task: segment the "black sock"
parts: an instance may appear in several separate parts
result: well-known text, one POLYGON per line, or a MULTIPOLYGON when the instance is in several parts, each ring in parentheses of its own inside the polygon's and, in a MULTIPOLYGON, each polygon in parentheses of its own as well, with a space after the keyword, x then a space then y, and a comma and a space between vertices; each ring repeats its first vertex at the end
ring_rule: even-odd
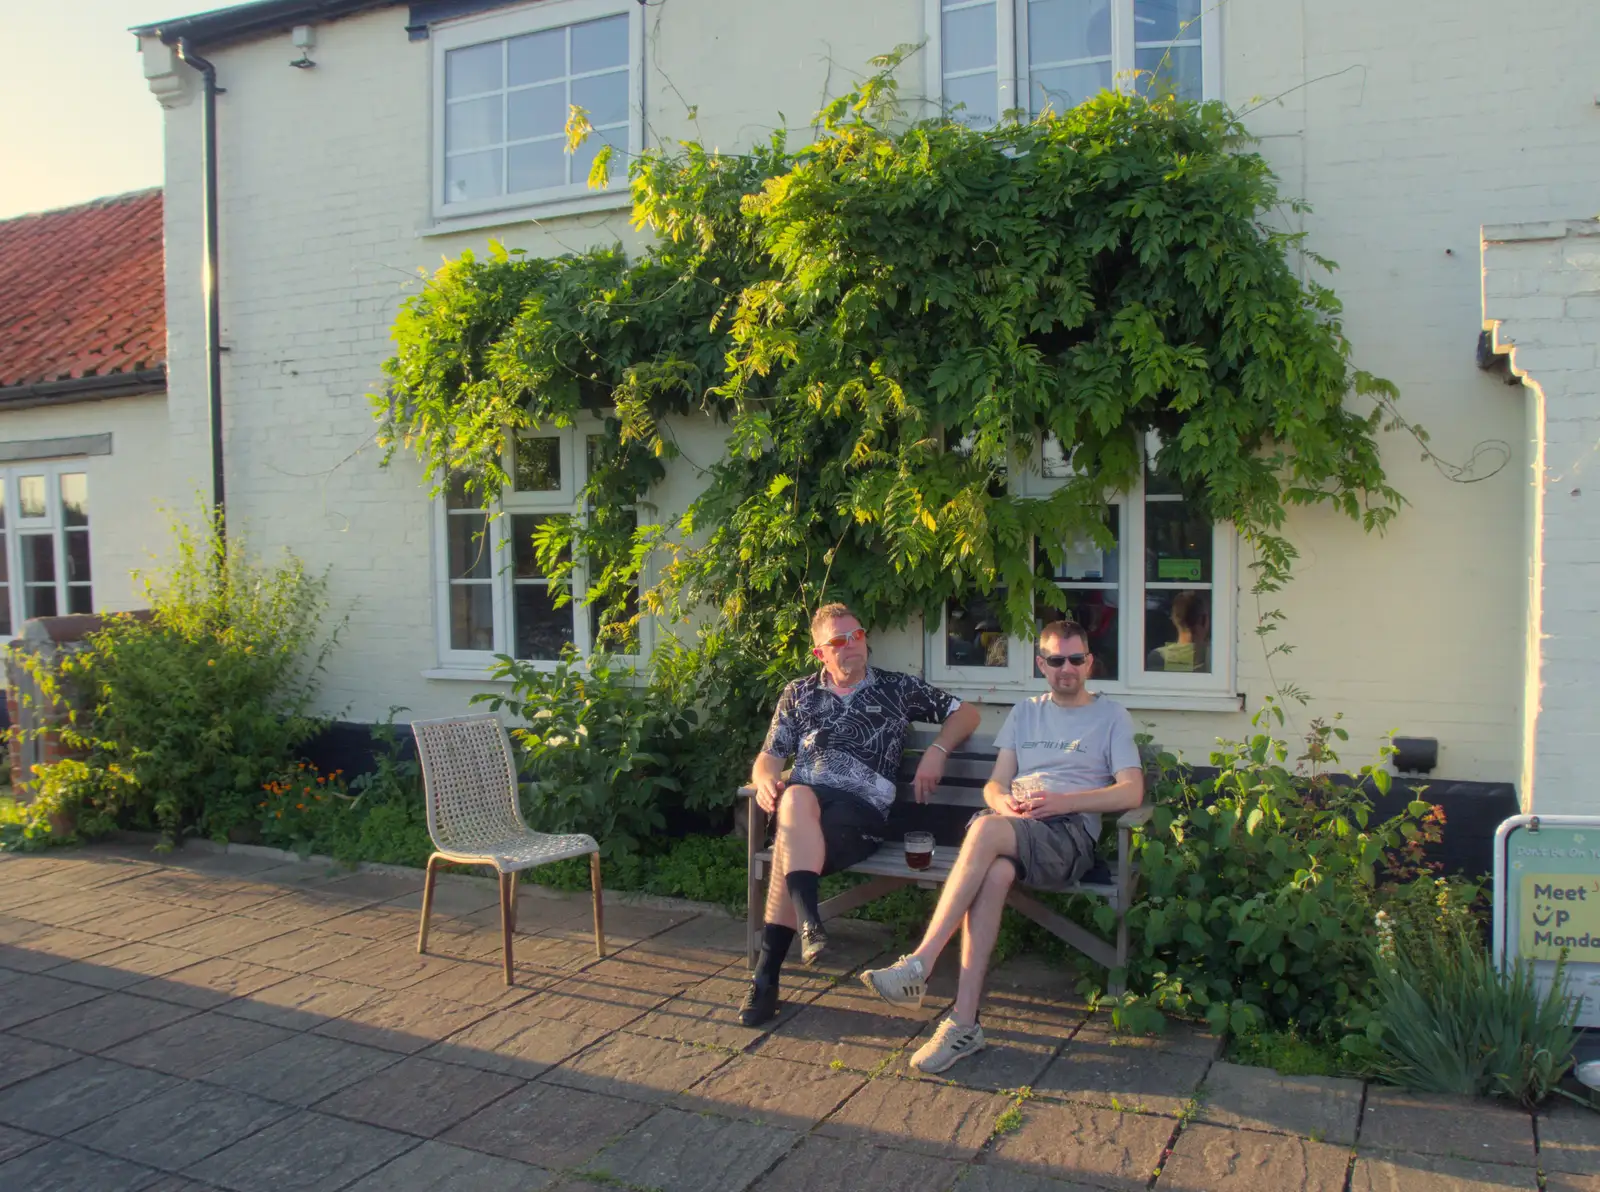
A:
POLYGON ((758 982, 776 984, 781 967, 796 933, 794 929, 782 925, 766 923, 763 930, 763 941, 757 964, 755 978, 758 982))
POLYGON ((818 900, 819 875, 815 872, 803 871, 790 871, 786 877, 786 885, 800 924, 821 927, 821 919, 818 900))

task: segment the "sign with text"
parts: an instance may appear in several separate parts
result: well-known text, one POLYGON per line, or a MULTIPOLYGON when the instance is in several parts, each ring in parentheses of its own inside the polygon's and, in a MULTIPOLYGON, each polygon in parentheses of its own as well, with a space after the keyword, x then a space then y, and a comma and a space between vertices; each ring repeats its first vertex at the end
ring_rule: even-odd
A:
POLYGON ((1542 986, 1548 986, 1554 977, 1555 963, 1565 952, 1567 963, 1565 981, 1567 992, 1580 1000, 1578 1026, 1600 1026, 1600 817, 1546 816, 1514 816, 1501 825, 1496 835, 1494 904, 1495 958, 1503 966, 1511 957, 1531 961, 1542 986))

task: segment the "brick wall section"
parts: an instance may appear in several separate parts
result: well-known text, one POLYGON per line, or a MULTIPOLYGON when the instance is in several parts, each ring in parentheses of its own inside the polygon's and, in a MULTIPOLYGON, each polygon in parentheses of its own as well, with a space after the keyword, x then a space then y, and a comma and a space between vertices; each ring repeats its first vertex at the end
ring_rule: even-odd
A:
POLYGON ((1600 490, 1596 467, 1600 443, 1600 374, 1596 370, 1600 331, 1600 221, 1582 220, 1484 227, 1481 247, 1484 327, 1493 333, 1495 350, 1509 354, 1512 370, 1524 379, 1533 451, 1526 497, 1528 534, 1522 794, 1525 808, 1545 814, 1593 814, 1600 810, 1593 788, 1594 761, 1600 754, 1600 615, 1600 490))

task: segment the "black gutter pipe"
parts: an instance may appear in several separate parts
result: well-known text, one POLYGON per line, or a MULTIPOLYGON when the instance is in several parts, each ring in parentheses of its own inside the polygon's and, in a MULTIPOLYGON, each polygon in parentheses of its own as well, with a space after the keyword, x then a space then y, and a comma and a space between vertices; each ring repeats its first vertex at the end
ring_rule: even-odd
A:
POLYGON ((201 73, 203 81, 202 129, 203 135, 203 197, 204 233, 203 290, 206 297, 205 340, 208 368, 207 390, 211 445, 213 514, 220 545, 226 543, 224 460, 223 447, 218 230, 218 167, 217 163, 216 96, 224 90, 217 86, 215 65, 192 50, 187 38, 179 38, 177 45, 179 58, 201 73))
POLYGON ((0 387, 0 409, 17 409, 160 393, 166 390, 166 374, 163 366, 151 369, 0 387))

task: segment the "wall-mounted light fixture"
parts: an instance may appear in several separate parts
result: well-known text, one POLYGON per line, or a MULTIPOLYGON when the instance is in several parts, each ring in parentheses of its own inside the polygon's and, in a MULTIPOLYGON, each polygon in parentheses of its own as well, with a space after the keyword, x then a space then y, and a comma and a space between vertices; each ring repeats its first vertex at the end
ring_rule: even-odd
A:
POLYGON ((1437 738, 1395 736, 1392 741, 1396 751, 1392 759, 1395 770, 1404 773, 1429 773, 1438 765, 1438 742, 1437 738))
POLYGON ((314 67, 316 63, 309 57, 309 50, 315 46, 316 41, 314 27, 310 25, 298 25, 293 28, 292 35, 293 45, 301 50, 301 56, 297 59, 291 61, 290 65, 297 68, 306 69, 314 67))

